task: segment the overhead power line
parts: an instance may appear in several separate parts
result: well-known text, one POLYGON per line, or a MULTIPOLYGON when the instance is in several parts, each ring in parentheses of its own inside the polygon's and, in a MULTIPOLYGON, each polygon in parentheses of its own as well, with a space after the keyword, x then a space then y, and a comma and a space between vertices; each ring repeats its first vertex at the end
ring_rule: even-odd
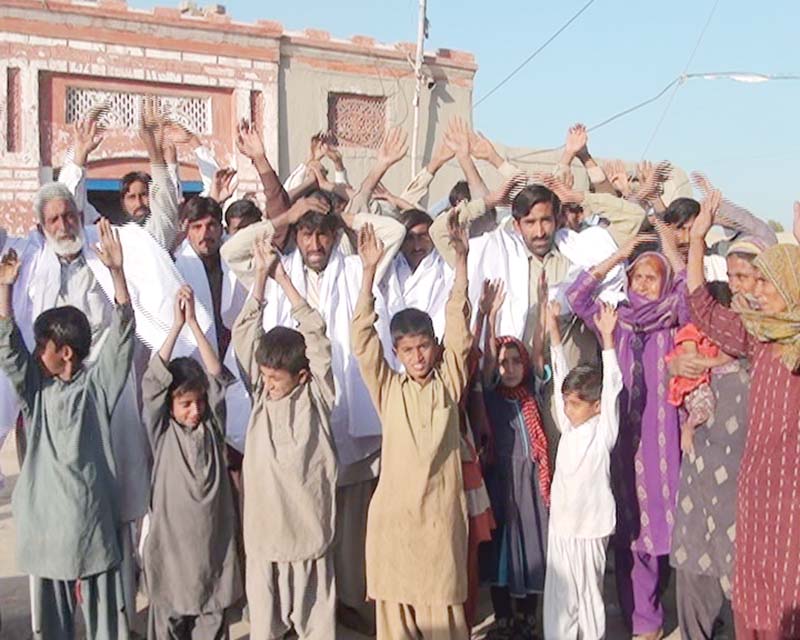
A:
MULTIPOLYGON (((757 72, 729 71, 715 71, 709 72, 682 74, 670 82, 655 95, 615 114, 587 128, 587 131, 592 132, 657 101, 661 98, 675 85, 680 86, 692 79, 705 80, 729 80, 749 84, 757 84, 772 81, 800 81, 800 74, 768 74, 757 72)), ((556 147, 537 150, 516 156, 511 160, 521 160, 533 156, 547 153, 561 149, 565 145, 561 145, 556 147)))
MULTIPOLYGON (((683 69, 682 76, 686 76, 687 72, 697 53, 719 4, 720 0, 715 0, 711 10, 695 44, 683 69)), ((667 103, 642 153, 642 159, 647 154, 663 123, 678 91, 682 83, 680 81, 675 87, 669 98, 667 103)))
POLYGON ((549 38, 489 91, 485 94, 473 105, 473 110, 477 107, 497 91, 520 71, 565 30, 583 13, 596 1, 590 0, 549 38))

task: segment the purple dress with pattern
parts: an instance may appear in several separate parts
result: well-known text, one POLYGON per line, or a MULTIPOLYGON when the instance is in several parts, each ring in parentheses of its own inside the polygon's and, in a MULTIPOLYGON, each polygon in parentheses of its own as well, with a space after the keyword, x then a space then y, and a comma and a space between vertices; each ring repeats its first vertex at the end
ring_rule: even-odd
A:
MULTIPOLYGON (((620 306, 618 323, 615 332, 615 346, 625 386, 619 397, 620 421, 619 437, 612 458, 612 481, 617 508, 616 545, 653 556, 669 554, 680 469, 680 435, 678 410, 667 401, 669 375, 664 357, 672 350, 675 329, 689 320, 684 271, 672 278, 670 268, 659 254, 648 254, 664 261, 666 277, 659 300, 652 301, 629 291, 629 303, 620 306)), ((583 272, 570 287, 567 296, 574 313, 596 332, 593 318, 599 307, 596 296, 600 282, 588 272, 583 272)))

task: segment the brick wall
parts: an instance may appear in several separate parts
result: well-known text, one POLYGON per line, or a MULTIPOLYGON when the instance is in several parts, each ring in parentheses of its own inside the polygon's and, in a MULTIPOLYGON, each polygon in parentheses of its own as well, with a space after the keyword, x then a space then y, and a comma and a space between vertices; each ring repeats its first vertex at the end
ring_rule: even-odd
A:
MULTIPOLYGON (((308 143, 290 142, 299 149, 280 148, 288 143, 281 138, 279 118, 282 103, 295 112, 310 109, 327 110, 326 100, 317 105, 295 103, 281 82, 281 65, 306 66, 338 76, 374 79, 376 72, 413 83, 407 60, 408 44, 394 46, 378 45, 371 37, 357 36, 349 41, 333 40, 327 32, 310 29, 302 33, 286 33, 280 24, 263 20, 252 24, 236 23, 227 15, 189 16, 175 9, 133 10, 118 0, 99 0, 95 3, 49 0, 45 6, 38 0, 4 0, 0 20, 0 87, 7 87, 0 100, 0 224, 15 233, 23 232, 33 224, 31 202, 36 189, 60 167, 70 143, 70 126, 65 105, 70 88, 210 99, 213 125, 205 141, 213 150, 220 164, 238 168, 241 192, 259 191, 258 179, 249 162, 235 152, 235 123, 243 117, 260 119, 267 154, 275 162, 294 163, 308 143)), ((89 177, 118 178, 127 169, 146 167, 145 152, 134 129, 112 128, 90 163, 89 177)), ((470 54, 442 50, 426 59, 437 78, 469 92, 476 67, 470 54)), ((197 179, 197 172, 190 156, 180 156, 184 179, 197 179)), ((315 81, 325 86, 328 77, 322 76, 315 81)), ((292 167, 280 166, 285 175, 292 167)))

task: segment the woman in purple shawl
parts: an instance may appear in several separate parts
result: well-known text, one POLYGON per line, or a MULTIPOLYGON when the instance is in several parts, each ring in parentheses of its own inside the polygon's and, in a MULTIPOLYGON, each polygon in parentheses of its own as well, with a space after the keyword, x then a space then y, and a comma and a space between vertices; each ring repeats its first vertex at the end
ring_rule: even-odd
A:
MULTIPOLYGON (((660 600, 660 575, 667 571, 680 469, 680 433, 678 411, 667 400, 669 375, 664 358, 673 348, 673 335, 677 327, 688 322, 689 316, 685 293, 685 267, 668 233, 661 231, 663 255, 653 252, 642 253, 628 268, 628 303, 619 307, 619 320, 615 333, 615 344, 625 386, 619 397, 620 415, 619 437, 612 458, 612 477, 617 509, 617 523, 614 537, 617 587, 623 617, 635 636, 659 638, 663 622, 663 610, 660 600)), ((604 277, 614 266, 625 261, 645 238, 638 235, 608 259, 591 270, 581 273, 566 294, 574 313, 595 331, 593 319, 599 305, 596 295, 604 277)))

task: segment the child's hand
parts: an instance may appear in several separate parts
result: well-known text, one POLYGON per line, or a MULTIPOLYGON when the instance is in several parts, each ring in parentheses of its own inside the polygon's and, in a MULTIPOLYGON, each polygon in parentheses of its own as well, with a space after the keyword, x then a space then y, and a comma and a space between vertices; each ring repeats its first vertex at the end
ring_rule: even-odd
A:
POLYGON ((618 314, 616 309, 607 303, 603 303, 599 310, 594 317, 594 321, 603 338, 613 338, 614 331, 617 323, 618 314))
POLYGON ((192 288, 188 285, 183 285, 179 291, 178 295, 180 299, 183 312, 186 324, 191 326, 197 323, 196 317, 195 300, 194 294, 192 288))
POLYGON ((540 300, 540 304, 545 305, 546 303, 546 327, 551 339, 556 336, 560 337, 559 320, 561 313, 561 304, 556 300, 551 301, 547 304, 544 300, 540 300))
POLYGON ((498 297, 504 297, 503 288, 503 281, 499 279, 490 280, 486 279, 483 284, 482 290, 478 305, 480 313, 487 317, 490 314, 494 307, 496 301, 498 297))
POLYGON ((185 289, 189 288, 188 285, 183 285, 178 291, 175 297, 173 312, 173 327, 182 327, 186 322, 186 317, 184 305, 185 295, 185 289))
POLYGON ((450 245, 456 253, 457 258, 465 260, 469 250, 469 236, 467 227, 459 222, 458 210, 454 209, 448 214, 447 223, 447 227, 450 245))
POLYGON ((262 237, 255 240, 253 244, 253 248, 254 264, 256 272, 261 274, 270 275, 274 270, 278 262, 280 262, 280 257, 276 249, 268 242, 267 238, 262 237))
POLYGON ((111 271, 120 271, 123 266, 123 252, 118 231, 112 228, 111 223, 105 218, 100 218, 97 224, 100 237, 100 241, 97 246, 97 254, 103 264, 111 271))
POLYGON ((382 243, 377 237, 371 224, 366 224, 359 230, 358 239, 358 252, 365 270, 376 270, 384 252, 384 248, 382 243))
POLYGON ((18 255, 14 249, 9 249, 9 251, 4 255, 0 261, 0 286, 12 286, 16 281, 18 277, 21 265, 18 255))
POLYGON ((687 425, 681 428, 681 439, 680 444, 682 452, 690 456, 690 460, 694 460, 694 454, 693 439, 695 431, 694 427, 687 425))

